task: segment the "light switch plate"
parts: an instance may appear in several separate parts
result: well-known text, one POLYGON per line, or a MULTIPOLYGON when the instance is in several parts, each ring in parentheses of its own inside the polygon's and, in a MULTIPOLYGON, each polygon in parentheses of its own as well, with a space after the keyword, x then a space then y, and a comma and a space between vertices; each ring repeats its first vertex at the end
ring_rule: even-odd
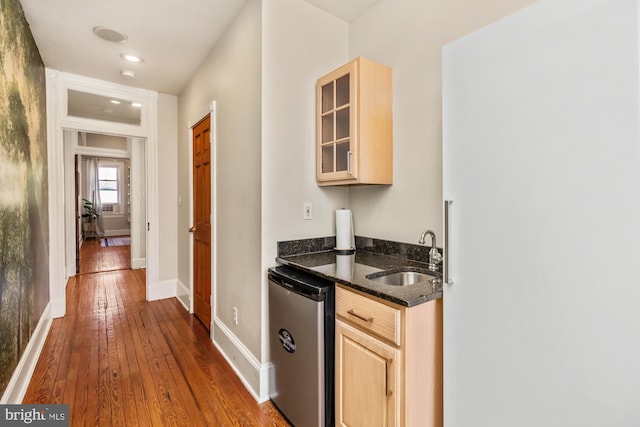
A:
POLYGON ((303 206, 303 219, 306 220, 311 220, 312 218, 312 206, 311 202, 305 202, 303 206))

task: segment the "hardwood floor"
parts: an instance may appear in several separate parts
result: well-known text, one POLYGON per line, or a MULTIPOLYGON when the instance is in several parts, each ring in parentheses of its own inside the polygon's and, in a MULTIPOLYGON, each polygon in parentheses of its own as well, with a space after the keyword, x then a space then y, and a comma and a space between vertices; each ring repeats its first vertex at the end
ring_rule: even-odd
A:
POLYGON ((70 426, 289 426, 271 402, 258 405, 211 342, 204 326, 193 316, 188 314, 175 298, 151 302, 145 301, 145 270, 120 269, 123 255, 112 249, 123 247, 101 248, 99 244, 83 247, 86 252, 98 251, 102 254, 81 253, 81 259, 92 260, 84 263, 81 272, 98 268, 106 271, 82 273, 71 279, 67 286, 67 315, 63 318, 54 320, 23 403, 70 404, 70 426))
POLYGON ((87 273, 127 269, 131 267, 130 252, 130 245, 103 247, 101 245, 101 239, 89 239, 84 241, 80 251, 80 274, 87 273))

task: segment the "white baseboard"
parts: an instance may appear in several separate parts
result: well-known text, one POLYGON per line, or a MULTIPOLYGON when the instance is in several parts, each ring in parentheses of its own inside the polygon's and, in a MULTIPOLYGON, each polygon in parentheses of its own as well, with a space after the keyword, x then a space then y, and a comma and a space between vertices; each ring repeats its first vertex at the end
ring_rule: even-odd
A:
POLYGON ((66 299, 57 299, 55 300, 51 300, 49 304, 50 304, 50 316, 52 319, 55 318, 60 318, 65 316, 66 312, 66 299))
POLYGON ((112 229, 108 230, 105 230, 104 233, 103 237, 122 236, 129 236, 130 234, 130 229, 112 229))
POLYGON ((133 269, 137 269, 146 268, 146 258, 133 258, 131 261, 131 268, 133 269))
POLYGON ((75 260, 74 263, 71 265, 67 265, 66 268, 66 280, 67 280, 71 277, 75 276, 76 274, 76 269, 75 260))
POLYGON ((176 297, 176 290, 177 282, 174 278, 173 280, 168 280, 149 285, 148 294, 148 300, 151 301, 169 298, 176 297))
POLYGON ((212 334, 214 344, 236 373, 245 387, 259 404, 269 400, 269 380, 272 367, 270 363, 262 364, 249 350, 242 342, 219 318, 215 318, 213 322, 212 334))
POLYGON ((10 380, 0 400, 0 404, 21 404, 24 397, 39 357, 42 350, 52 323, 51 310, 52 306, 51 301, 46 307, 40 319, 10 380))
POLYGON ((191 308, 190 293, 189 288, 179 280, 177 280, 176 287, 176 297, 178 300, 184 307, 188 312, 191 312, 191 308))

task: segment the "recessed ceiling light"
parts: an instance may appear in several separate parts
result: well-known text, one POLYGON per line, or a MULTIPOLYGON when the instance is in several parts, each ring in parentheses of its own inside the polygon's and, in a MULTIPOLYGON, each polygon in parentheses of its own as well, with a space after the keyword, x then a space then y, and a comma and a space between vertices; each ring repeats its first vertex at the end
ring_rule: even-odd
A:
POLYGON ((136 75, 135 72, 134 72, 130 70, 123 70, 122 69, 121 74, 123 77, 132 79, 135 78, 136 75))
POLYGON ((133 102, 132 101, 131 106, 137 108, 141 108, 142 104, 139 102, 133 102))
POLYGON ((127 61, 135 63, 139 63, 144 61, 143 60, 142 58, 132 54, 123 54, 125 53, 121 54, 121 57, 127 61))
POLYGON ((109 101, 113 104, 121 104, 121 101, 113 99, 109 101))
POLYGON ((118 43, 122 43, 127 42, 128 38, 125 34, 123 34, 114 30, 99 26, 93 28, 94 34, 103 39, 111 42, 118 43))

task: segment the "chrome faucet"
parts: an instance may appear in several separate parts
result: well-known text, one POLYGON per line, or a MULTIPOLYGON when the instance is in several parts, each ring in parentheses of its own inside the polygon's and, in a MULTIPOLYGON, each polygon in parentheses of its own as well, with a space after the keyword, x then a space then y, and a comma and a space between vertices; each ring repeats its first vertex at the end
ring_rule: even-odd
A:
POLYGON ((433 271, 437 271, 442 260, 442 256, 436 247, 436 237, 434 232, 430 230, 425 230, 421 235, 418 244, 423 245, 427 244, 425 240, 428 234, 431 238, 431 248, 429 252, 429 261, 428 266, 429 270, 433 271))

